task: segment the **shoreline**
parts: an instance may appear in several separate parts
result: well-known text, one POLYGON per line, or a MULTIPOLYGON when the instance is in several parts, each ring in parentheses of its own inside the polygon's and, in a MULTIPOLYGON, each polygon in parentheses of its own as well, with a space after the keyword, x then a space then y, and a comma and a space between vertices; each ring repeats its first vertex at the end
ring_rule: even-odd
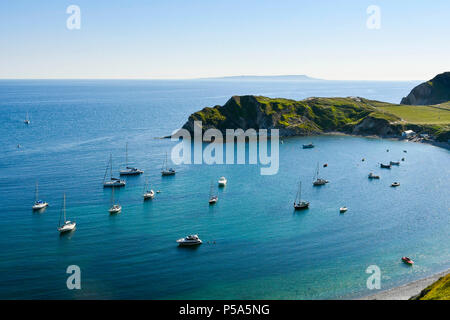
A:
POLYGON ((442 277, 449 273, 450 269, 446 270, 421 279, 410 282, 406 284, 402 285, 373 294, 354 299, 355 300, 408 300, 420 294, 422 290, 437 281, 442 277))

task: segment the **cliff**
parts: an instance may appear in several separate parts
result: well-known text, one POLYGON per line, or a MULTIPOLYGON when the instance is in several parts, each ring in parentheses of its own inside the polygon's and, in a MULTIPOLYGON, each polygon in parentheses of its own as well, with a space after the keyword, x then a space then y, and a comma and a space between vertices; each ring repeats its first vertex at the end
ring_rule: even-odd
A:
POLYGON ((436 76, 432 79, 417 86, 405 97, 401 100, 401 104, 410 105, 432 105, 450 101, 450 72, 446 72, 436 76))

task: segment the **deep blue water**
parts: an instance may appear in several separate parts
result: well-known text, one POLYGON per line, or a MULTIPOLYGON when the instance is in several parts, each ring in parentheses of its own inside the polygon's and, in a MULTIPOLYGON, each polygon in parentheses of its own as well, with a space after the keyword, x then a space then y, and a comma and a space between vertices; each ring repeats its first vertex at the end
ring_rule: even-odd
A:
POLYGON ((332 136, 285 139, 280 148, 280 169, 278 175, 262 176, 258 165, 180 165, 175 177, 162 178, 159 171, 165 154, 175 145, 173 141, 154 138, 164 136, 181 126, 192 112, 204 107, 225 103, 231 95, 252 94, 300 99, 311 96, 359 96, 398 103, 418 82, 389 82, 203 81, 0 81, 0 142, 4 150, 0 155, 0 202, 3 208, 0 214, 0 299, 28 298, 75 299, 79 298, 194 299, 305 299, 354 297, 373 292, 366 289, 366 268, 374 263, 382 269, 382 290, 450 268, 449 232, 450 228, 449 151, 428 145, 378 139, 332 136), (103 189, 101 185, 109 154, 113 154, 114 172, 125 163, 125 143, 129 142, 129 160, 146 171, 144 176, 127 178, 127 186, 115 193, 124 209, 120 215, 112 216, 107 212, 111 190, 103 189), (67 196, 67 213, 69 218, 77 221, 77 231, 61 238, 56 230, 64 191, 67 196), (67 290, 65 269, 72 264, 80 266, 82 274, 82 290, 67 290), (207 202, 211 180, 216 181, 222 174, 228 178, 229 184, 219 191, 219 203, 210 208, 207 202), (311 202, 310 210, 296 213, 291 210, 299 177, 303 180, 303 197, 311 202), (190 233, 198 233, 205 243, 196 249, 183 249, 176 246, 175 240, 190 233), (39 183, 40 197, 50 202, 50 207, 40 214, 31 212, 36 179, 39 183), (311 183, 317 161, 329 165, 320 171, 331 183, 321 188, 313 188, 311 183), (152 201, 143 202, 141 196, 145 176, 149 177, 152 188, 163 191, 152 201), (378 163, 403 158, 407 160, 391 170, 379 170, 378 163), (412 269, 399 262, 403 254, 412 257, 417 263, 412 269), (381 174, 381 180, 368 181, 367 174, 371 171, 381 174), (316 149, 303 150, 300 145, 311 142, 317 145, 316 149), (31 122, 28 127, 22 123, 28 111, 31 122), (388 186, 396 179, 402 183, 397 189, 388 186), (341 216, 338 211, 343 204, 350 209, 341 216))

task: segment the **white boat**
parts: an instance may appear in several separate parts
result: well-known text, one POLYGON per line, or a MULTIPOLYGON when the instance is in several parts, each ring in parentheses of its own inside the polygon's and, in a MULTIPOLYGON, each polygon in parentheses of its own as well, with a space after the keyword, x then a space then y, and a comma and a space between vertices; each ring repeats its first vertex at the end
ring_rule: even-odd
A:
POLYGON ((126 143, 126 165, 125 169, 121 170, 120 171, 120 175, 139 175, 143 173, 144 173, 144 171, 137 168, 128 166, 128 143, 126 143))
POLYGON ((218 199, 218 195, 214 195, 213 192, 213 183, 211 182, 210 192, 209 197, 209 204, 211 205, 217 203, 218 199))
POLYGON ((400 186, 400 183, 398 182, 393 182, 391 185, 391 187, 396 187, 400 186))
POLYGON ((61 233, 69 232, 75 230, 76 226, 76 222, 74 221, 72 221, 66 220, 66 210, 65 206, 66 202, 66 197, 64 193, 63 208, 63 224, 61 224, 61 213, 60 216, 60 220, 58 230, 61 233))
POLYGON ((307 209, 309 206, 309 202, 307 201, 301 200, 301 180, 299 183, 299 187, 297 193, 296 198, 294 202, 294 209, 297 210, 307 209))
POLYGON ((25 118, 24 123, 28 125, 29 123, 30 125, 29 115, 28 117, 28 113, 27 111, 26 120, 25 118))
POLYGON ((317 168, 315 176, 313 180, 313 185, 315 186, 319 186, 324 185, 330 181, 320 178, 319 177, 319 163, 317 163, 317 168))
POLYGON ((218 185, 222 187, 225 186, 226 186, 227 182, 227 179, 223 176, 221 177, 220 177, 218 181, 218 185))
POLYGON ((347 207, 341 207, 340 209, 340 213, 344 213, 348 210, 347 207))
POLYGON ((123 180, 116 178, 115 179, 112 175, 112 153, 110 156, 110 159, 107 167, 106 168, 104 177, 103 182, 103 186, 106 187, 122 187, 126 185, 126 182, 123 180), (108 174, 108 168, 110 172, 110 180, 106 180, 107 172, 108 174))
POLYGON ((163 163, 162 170, 161 169, 162 176, 167 176, 174 175, 176 173, 175 169, 171 168, 168 167, 168 162, 167 153, 166 151, 165 159, 163 163))
POLYGON ((118 203, 116 205, 114 198, 114 187, 112 187, 111 198, 111 206, 108 211, 109 211, 110 214, 113 214, 120 213, 122 208, 118 203))
POLYGON ((146 182, 144 188, 143 196, 144 200, 153 199, 155 194, 155 192, 151 189, 149 189, 148 180, 148 178, 146 178, 146 182))
POLYGON ((187 237, 179 239, 176 241, 179 245, 180 246, 189 246, 198 245, 202 244, 202 240, 199 239, 198 235, 188 235, 187 237))
POLYGON ((36 180, 35 197, 35 202, 33 206, 32 207, 33 210, 39 210, 47 207, 48 205, 48 203, 42 200, 39 200, 38 197, 38 183, 36 180))

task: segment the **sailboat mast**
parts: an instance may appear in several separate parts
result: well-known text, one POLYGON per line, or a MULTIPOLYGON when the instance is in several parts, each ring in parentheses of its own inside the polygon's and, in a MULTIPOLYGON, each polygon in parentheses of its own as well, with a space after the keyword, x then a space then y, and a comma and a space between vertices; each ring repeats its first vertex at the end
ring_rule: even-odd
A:
POLYGON ((126 167, 128 167, 128 141, 126 144, 126 167))
POLYGON ((36 202, 38 201, 38 181, 36 181, 36 188, 35 192, 36 202))
POLYGON ((114 204, 114 186, 112 187, 111 202, 111 206, 115 205, 114 204))
POLYGON ((66 221, 66 196, 64 192, 63 205, 64 220, 64 224, 66 221))
POLYGON ((112 154, 110 154, 110 172, 111 182, 112 180, 112 154))

